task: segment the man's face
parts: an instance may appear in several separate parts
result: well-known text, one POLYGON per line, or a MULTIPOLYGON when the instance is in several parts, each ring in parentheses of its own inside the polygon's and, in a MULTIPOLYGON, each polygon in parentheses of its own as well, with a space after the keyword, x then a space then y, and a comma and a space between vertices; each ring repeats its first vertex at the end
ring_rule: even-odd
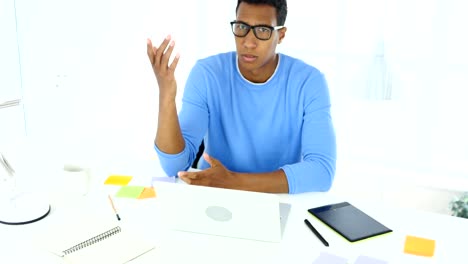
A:
MULTIPOLYGON (((269 40, 260 40, 256 38, 252 28, 250 31, 245 37, 235 37, 239 68, 243 76, 247 79, 253 82, 265 82, 274 73, 277 64, 276 51, 277 44, 281 42, 285 35, 286 28, 273 31, 269 40)), ((277 26, 276 9, 272 6, 266 5, 250 4, 243 2, 239 6, 237 13, 236 21, 241 21, 251 26, 262 25, 277 26)))

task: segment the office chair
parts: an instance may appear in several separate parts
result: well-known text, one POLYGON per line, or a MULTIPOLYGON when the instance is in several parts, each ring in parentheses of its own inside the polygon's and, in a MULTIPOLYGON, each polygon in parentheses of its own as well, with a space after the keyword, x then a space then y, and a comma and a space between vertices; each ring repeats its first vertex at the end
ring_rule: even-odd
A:
POLYGON ((194 161, 193 162, 191 167, 197 169, 198 167, 198 163, 200 159, 203 154, 204 150, 204 142, 203 139, 200 145, 194 161))

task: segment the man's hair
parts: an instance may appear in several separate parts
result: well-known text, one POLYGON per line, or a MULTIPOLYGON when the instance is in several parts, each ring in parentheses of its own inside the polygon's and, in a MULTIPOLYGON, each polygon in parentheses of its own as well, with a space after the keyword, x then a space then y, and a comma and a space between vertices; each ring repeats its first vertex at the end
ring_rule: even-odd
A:
POLYGON ((243 2, 250 4, 264 4, 269 5, 275 7, 277 15, 277 26, 282 26, 285 24, 287 13, 287 5, 286 0, 238 0, 238 2, 236 8, 236 14, 237 12, 240 4, 243 2))

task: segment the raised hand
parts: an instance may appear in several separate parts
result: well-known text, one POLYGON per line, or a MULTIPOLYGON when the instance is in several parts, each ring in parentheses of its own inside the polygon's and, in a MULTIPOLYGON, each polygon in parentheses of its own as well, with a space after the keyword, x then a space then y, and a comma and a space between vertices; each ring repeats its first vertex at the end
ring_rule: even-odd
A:
POLYGON ((175 98, 176 94, 177 86, 175 77, 174 73, 178 63, 180 56, 178 53, 174 58, 173 61, 169 63, 170 58, 174 49, 175 43, 169 34, 163 41, 159 47, 154 47, 150 39, 147 39, 147 54, 151 63, 152 67, 158 83, 160 95, 164 97, 175 98))

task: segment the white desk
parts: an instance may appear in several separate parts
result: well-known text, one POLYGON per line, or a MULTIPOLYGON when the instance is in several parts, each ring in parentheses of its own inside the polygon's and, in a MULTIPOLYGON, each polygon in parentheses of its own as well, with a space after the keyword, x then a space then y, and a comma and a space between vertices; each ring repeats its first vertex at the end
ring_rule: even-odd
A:
MULTIPOLYGON (((344 197, 337 197, 327 193, 308 193, 296 195, 280 195, 281 200, 292 204, 291 210, 283 238, 282 243, 269 243, 167 230, 161 223, 158 213, 158 198, 142 200, 126 199, 120 198, 115 200, 123 223, 133 227, 146 234, 156 244, 156 249, 135 260, 131 263, 311 263, 323 250, 347 258, 350 264, 361 254, 400 264, 408 263, 415 264, 437 263, 448 264, 468 263, 466 256, 466 239, 468 235, 468 220, 449 216, 413 211, 388 208, 379 208, 378 204, 349 200, 344 197), (380 237, 354 243, 349 243, 306 212, 308 208, 347 200, 395 231, 380 237), (436 239, 435 257, 429 258, 410 255, 403 253, 405 235, 412 235, 436 239), (325 247, 304 224, 304 218, 308 218, 330 244, 329 248, 325 247)), ((49 216, 39 222, 22 226, 0 225, 0 263, 61 263, 56 257, 37 248, 32 241, 44 230, 47 224, 60 218, 67 212, 110 210, 105 191, 99 187, 106 176, 102 173, 94 183, 100 185, 95 190, 79 203, 66 205, 58 199, 52 202, 52 210, 49 216)))

